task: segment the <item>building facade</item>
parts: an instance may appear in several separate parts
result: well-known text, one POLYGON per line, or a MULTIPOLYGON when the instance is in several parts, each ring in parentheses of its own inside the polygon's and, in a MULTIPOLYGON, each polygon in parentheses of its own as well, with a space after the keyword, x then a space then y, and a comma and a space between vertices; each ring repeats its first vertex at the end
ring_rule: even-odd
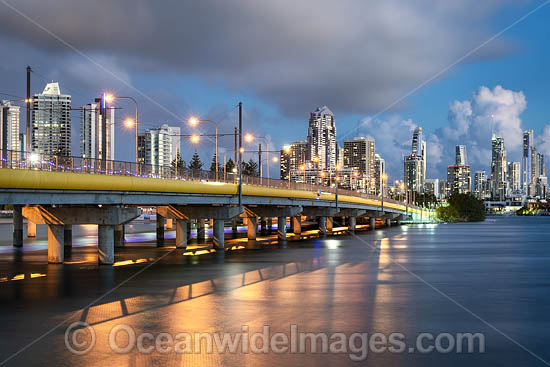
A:
POLYGON ((145 145, 144 149, 145 153, 145 164, 153 166, 152 169, 154 173, 159 172, 161 167, 170 167, 172 162, 176 159, 180 144, 180 127, 171 127, 164 123, 160 128, 145 130, 143 141, 145 145))
POLYGON ((19 153, 21 149, 20 140, 20 107, 12 105, 10 101, 0 101, 0 148, 3 152, 2 157, 7 157, 7 151, 11 151, 19 153))
POLYGON ((350 169, 358 173, 354 175, 361 178, 361 183, 358 188, 368 193, 374 194, 376 192, 374 172, 375 172, 375 143, 374 139, 367 139, 362 137, 351 140, 345 140, 343 148, 343 169, 350 169))
POLYGON ((280 152, 280 176, 282 180, 296 180, 298 176, 304 177, 299 174, 300 166, 304 166, 304 170, 306 167, 308 152, 308 146, 307 141, 296 141, 284 147, 280 152))
POLYGON ((41 154, 51 155, 52 154, 69 156, 71 153, 71 95, 61 94, 58 82, 53 82, 47 84, 42 93, 38 94, 34 94, 32 104, 32 151, 41 154))
POLYGON ((82 107, 81 115, 80 136, 80 153, 82 157, 98 159, 114 160, 115 140, 115 109, 103 98, 97 99, 95 103, 88 104, 82 107))
POLYGON ((507 168, 506 153, 504 145, 504 141, 502 137, 492 134, 491 179, 491 190, 493 199, 498 200, 505 200, 507 188, 506 173, 507 168))
POLYGON ((374 158, 374 190, 375 190, 374 194, 378 196, 382 196, 382 191, 384 184, 383 180, 385 176, 386 168, 385 160, 377 153, 375 153, 374 158))
POLYGON ((471 174, 469 165, 449 165, 447 171, 447 184, 449 187, 450 194, 457 193, 462 194, 471 192, 471 174))
POLYGON ((422 127, 416 127, 413 132, 412 141, 411 154, 404 157, 404 182, 408 189, 417 192, 423 192, 426 175, 426 143, 423 139, 422 131, 422 127))
POLYGON ((336 129, 334 115, 328 107, 324 106, 318 108, 310 114, 307 140, 308 148, 308 153, 307 160, 311 161, 318 158, 318 170, 335 170, 337 163, 337 158, 338 150, 336 142, 336 129))

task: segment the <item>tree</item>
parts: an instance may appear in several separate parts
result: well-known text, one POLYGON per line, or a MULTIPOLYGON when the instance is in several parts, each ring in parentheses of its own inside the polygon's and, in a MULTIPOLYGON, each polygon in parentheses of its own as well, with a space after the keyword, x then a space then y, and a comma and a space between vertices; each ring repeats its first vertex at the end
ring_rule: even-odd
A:
POLYGON ((485 206, 482 200, 477 199, 474 195, 468 194, 458 194, 456 193, 451 195, 448 201, 448 206, 438 208, 437 211, 438 218, 444 221, 451 222, 457 222, 455 221, 466 222, 483 221, 485 218, 485 206))
MULTIPOLYGON (((212 172, 216 172, 216 156, 214 153, 214 156, 213 156, 210 168, 211 173, 212 172)), ((220 165, 218 164, 217 170, 220 171, 220 165)))
POLYGON ((172 168, 177 171, 183 168, 186 168, 186 162, 183 160, 182 159, 179 150, 178 150, 175 158, 171 163, 172 168))
POLYGON ((258 170, 258 164, 252 159, 251 159, 247 162, 243 162, 242 165, 242 172, 244 175, 251 176, 257 176, 259 175, 258 170))
POLYGON ((235 162, 230 158, 227 162, 225 166, 227 174, 228 173, 233 173, 233 171, 235 167, 235 162))
POLYGON ((200 159, 200 157, 197 152, 196 150, 193 155, 189 164, 189 168, 193 170, 198 170, 202 169, 203 164, 200 159))
POLYGON ((424 206, 429 207, 433 204, 436 205, 438 201, 434 194, 430 193, 417 193, 415 196, 415 204, 419 206, 424 206))

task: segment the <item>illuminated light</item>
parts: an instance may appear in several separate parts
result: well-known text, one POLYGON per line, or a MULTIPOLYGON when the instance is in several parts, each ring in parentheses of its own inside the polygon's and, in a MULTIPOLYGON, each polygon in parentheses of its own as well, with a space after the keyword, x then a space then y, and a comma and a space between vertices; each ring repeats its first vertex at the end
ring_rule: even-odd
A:
POLYGON ((143 263, 149 261, 146 259, 138 259, 134 262, 137 264, 138 263, 143 263))
POLYGON ((252 134, 248 133, 246 133, 244 139, 245 137, 245 141, 250 142, 252 142, 254 140, 254 136, 252 134))
POLYGON ((245 151, 243 147, 242 146, 239 150, 240 153, 244 153, 244 151, 245 151))
POLYGON ((237 246, 237 249, 243 249, 246 247, 244 246, 237 246))
POLYGON ((359 173, 355 171, 353 174, 356 178, 359 174, 359 173))
POLYGON ((198 118, 194 117, 190 117, 188 121, 190 125, 195 126, 199 123, 199 122, 198 118))
POLYGON ((322 171, 324 172, 321 172, 321 177, 326 177, 326 172, 322 171))
POLYGON ((291 151, 291 147, 289 145, 285 145, 283 149, 285 152, 286 153, 290 153, 291 151))
POLYGON ((124 261, 115 262, 113 265, 114 266, 121 266, 130 265, 134 263, 134 261, 132 260, 126 260, 124 261))
POLYGON ((104 100, 109 103, 110 103, 114 100, 114 96, 110 94, 105 94, 104 92, 103 97, 104 95, 104 100))
POLYGON ((278 162, 278 158, 277 157, 273 157, 272 160, 275 164, 276 163, 278 162))
POLYGON ((8 278, 6 277, 1 277, 0 280, 0 282, 4 282, 8 281, 8 278))
POLYGON ((237 168, 233 168, 232 172, 233 170, 233 173, 237 173, 237 168))
POLYGON ((315 162, 319 162, 319 157, 315 156, 315 158, 314 156, 312 160, 315 162))
POLYGON ((305 165, 300 165, 299 168, 299 170, 304 171, 305 171, 305 165))
POLYGON ((23 280, 25 278, 25 274, 19 274, 15 276, 10 280, 16 281, 17 280, 23 280))
POLYGON ((135 122, 131 119, 127 119, 126 121, 125 119, 125 123, 126 127, 131 128, 129 127, 133 127, 134 123, 135 122))
MULTIPOLYGON (((65 261, 64 264, 81 264, 87 262, 83 260, 81 261, 65 261)), ((97 226, 96 224, 95 226, 97 226)))
POLYGON ((36 163, 36 162, 40 161, 40 157, 37 153, 33 153, 30 155, 30 159, 32 163, 36 163))
POLYGON ((191 141, 194 143, 198 143, 200 141, 200 137, 197 135, 192 135, 191 137, 191 141))
POLYGON ((45 277, 46 275, 47 274, 37 273, 31 273, 30 276, 30 278, 34 278, 45 277))

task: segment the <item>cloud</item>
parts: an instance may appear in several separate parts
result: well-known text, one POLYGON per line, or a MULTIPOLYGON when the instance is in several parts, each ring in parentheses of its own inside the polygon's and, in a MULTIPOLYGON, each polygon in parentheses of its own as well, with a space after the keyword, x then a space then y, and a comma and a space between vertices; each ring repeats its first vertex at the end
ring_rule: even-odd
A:
MULTIPOLYGON (((450 103, 447 124, 428 134, 424 130, 424 137, 427 142, 428 167, 427 172, 428 177, 446 178, 446 166, 454 163, 456 145, 467 145, 468 163, 472 166, 472 170, 483 170, 490 171, 491 151, 491 135, 492 131, 503 138, 507 154, 507 161, 521 161, 522 141, 523 131, 529 128, 523 126, 521 116, 527 107, 527 101, 524 92, 509 90, 499 85, 491 89, 485 86, 480 86, 472 95, 471 99, 462 101, 457 100, 450 103)), ((376 150, 388 161, 393 163, 388 166, 388 171, 396 177, 402 177, 402 156, 409 153, 412 131, 417 124, 409 119, 403 119, 398 116, 374 119, 370 117, 365 118, 361 127, 361 132, 376 138, 376 150)), ((535 139, 537 150, 546 155, 550 154, 550 125, 547 125, 535 139)))
MULTIPOLYGON (((204 80, 239 93, 251 93, 276 106, 287 116, 298 116, 318 105, 329 103, 337 113, 372 113, 384 107, 489 37, 487 25, 494 14, 508 2, 464 0, 460 2, 406 1, 391 0, 377 1, 288 0, 270 1, 245 0, 225 1, 166 1, 122 0, 110 2, 108 6, 100 2, 21 0, 13 3, 18 9, 86 54, 108 55, 110 68, 156 75, 175 72, 183 76, 199 76, 204 80)), ((4 37, 23 41, 44 53, 58 57, 74 52, 39 28, 4 6, 0 15, 0 30, 4 37)), ((495 41, 472 56, 477 59, 497 57, 509 48, 508 42, 495 41)))

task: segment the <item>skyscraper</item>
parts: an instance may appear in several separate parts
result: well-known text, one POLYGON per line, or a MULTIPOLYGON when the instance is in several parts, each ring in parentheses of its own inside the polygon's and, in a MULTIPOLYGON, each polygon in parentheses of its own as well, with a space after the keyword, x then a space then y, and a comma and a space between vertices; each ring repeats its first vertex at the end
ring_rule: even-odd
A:
POLYGON ((473 189, 475 196, 481 199, 484 199, 490 197, 488 179, 486 171, 482 170, 484 171, 475 171, 474 176, 474 184, 473 189))
POLYGON ((58 82, 48 83, 41 94, 34 94, 32 104, 32 151, 43 154, 71 155, 71 95, 61 94, 58 82))
POLYGON ((80 153, 82 157, 111 160, 114 160, 115 132, 115 128, 114 124, 115 118, 115 111, 104 98, 98 98, 95 103, 88 104, 82 108, 81 115, 80 140, 80 153), (102 153, 105 147, 105 154, 102 153))
POLYGON ((404 157, 404 181, 407 186, 407 189, 418 192, 423 192, 426 173, 426 143, 423 139, 421 127, 416 127, 414 131, 413 130, 411 155, 404 157))
POLYGON ((155 173, 159 172, 159 167, 169 167, 179 151, 180 141, 180 127, 171 127, 165 124, 159 128, 146 130, 144 134, 145 138, 145 165, 153 165, 153 172, 155 173))
POLYGON ((521 179, 520 162, 508 162, 507 176, 509 187, 509 189, 513 192, 521 189, 521 179))
POLYGON ((281 150, 280 155, 280 176, 282 180, 288 180, 289 178, 295 180, 300 166, 304 164, 304 169, 306 164, 308 153, 308 145, 306 141, 298 141, 290 144, 286 146, 281 150))
POLYGON ((435 178, 437 179, 426 179, 425 186, 425 193, 434 195, 438 199, 440 195, 440 183, 439 179, 435 178))
POLYGON ((536 179, 534 163, 535 159, 534 154, 534 134, 533 130, 525 130, 523 134, 523 144, 522 167, 522 179, 524 191, 527 193, 529 185, 534 184, 536 179))
POLYGON ((382 193, 382 188, 384 184, 383 182, 383 178, 385 173, 385 160, 377 153, 375 153, 374 162, 374 194, 380 196, 382 193))
POLYGON ((471 190, 471 173, 469 165, 449 165, 447 172, 447 182, 449 186, 451 193, 469 193, 471 190))
POLYGON ((456 148, 456 164, 459 165, 466 165, 468 164, 467 161, 466 146, 464 145, 457 145, 456 148))
POLYGON ((352 140, 344 140, 343 157, 343 169, 350 169, 358 173, 361 182, 364 182, 365 187, 361 187, 371 193, 375 193, 375 187, 374 175, 375 167, 375 143, 374 139, 367 139, 363 137, 359 137, 352 140))
POLYGON ((336 141, 336 131, 334 115, 328 107, 324 106, 318 108, 310 114, 307 142, 308 146, 308 153, 307 160, 311 162, 314 158, 318 160, 317 166, 319 170, 333 170, 336 168, 338 151, 336 141))
POLYGON ((20 130, 20 122, 19 118, 20 114, 20 107, 12 105, 10 101, 0 101, 0 148, 2 151, 2 157, 6 157, 8 150, 16 152, 19 152, 21 147, 19 138, 20 130))
POLYGON ((504 147, 504 141, 502 137, 500 137, 493 133, 492 136, 492 148, 491 171, 491 182, 492 188, 491 190, 493 198, 497 200, 504 200, 506 193, 506 170, 507 166, 506 159, 506 151, 504 147))

